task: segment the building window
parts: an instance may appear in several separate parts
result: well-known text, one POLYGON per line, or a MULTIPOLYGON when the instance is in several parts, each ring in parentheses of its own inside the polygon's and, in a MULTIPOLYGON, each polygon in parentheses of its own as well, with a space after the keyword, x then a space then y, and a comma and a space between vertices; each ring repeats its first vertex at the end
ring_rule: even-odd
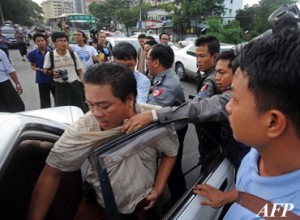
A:
POLYGON ((231 4, 233 4, 233 0, 231 0, 231 4))

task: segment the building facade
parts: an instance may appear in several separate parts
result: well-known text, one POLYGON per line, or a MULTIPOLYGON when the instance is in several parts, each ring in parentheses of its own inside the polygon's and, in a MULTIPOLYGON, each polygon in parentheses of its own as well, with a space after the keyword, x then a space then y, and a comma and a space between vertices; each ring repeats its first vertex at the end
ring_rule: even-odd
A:
POLYGON ((242 9, 243 9, 243 4, 244 0, 224 0, 225 9, 226 11, 223 15, 223 22, 226 23, 230 22, 230 21, 235 19, 236 13, 237 10, 242 9))
POLYGON ((72 13, 76 12, 75 7, 74 0, 46 0, 41 3, 41 7, 42 7, 44 14, 44 18, 46 22, 49 18, 59 16, 65 13, 72 13))

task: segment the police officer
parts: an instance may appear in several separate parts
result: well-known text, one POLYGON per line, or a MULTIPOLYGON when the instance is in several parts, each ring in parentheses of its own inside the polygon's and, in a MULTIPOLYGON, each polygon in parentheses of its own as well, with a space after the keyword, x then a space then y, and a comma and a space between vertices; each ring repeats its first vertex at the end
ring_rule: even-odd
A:
POLYGON ((153 46, 149 52, 146 57, 147 63, 149 70, 150 75, 154 77, 152 94, 149 97, 148 103, 165 107, 166 106, 177 106, 185 102, 184 94, 179 79, 175 73, 171 68, 174 60, 174 55, 173 51, 169 45, 158 44, 153 46))
POLYGON ((3 52, 0 48, 0 112, 16 112, 23 111, 25 110, 25 106, 23 102, 20 97, 20 95, 24 92, 16 74, 15 70, 12 65, 9 61, 7 56, 4 51, 3 52), (13 86, 9 78, 10 77, 15 84, 15 89, 13 86))
MULTIPOLYGON (((178 106, 185 102, 185 98, 183 90, 181 86, 179 78, 171 68, 174 61, 174 53, 171 47, 167 45, 160 44, 156 44, 151 48, 149 52, 146 56, 146 60, 150 75, 154 76, 153 90, 149 97, 148 102, 149 104, 158 105, 163 107, 172 106, 178 106)), ((183 145, 184 139, 187 129, 187 124, 181 128, 177 129, 177 133, 180 145, 179 144, 179 148, 176 162, 168 181, 168 185, 171 193, 171 200, 170 205, 174 204, 184 193, 186 189, 186 185, 183 173, 181 167, 181 162, 183 150, 183 145)))
POLYGON ((220 50, 220 44, 217 38, 213 36, 206 36, 199 38, 195 41, 196 51, 196 58, 198 70, 197 83, 197 95, 194 100, 198 101, 205 98, 210 97, 216 94, 220 93, 217 86, 215 82, 216 71, 215 70, 216 58, 220 50))

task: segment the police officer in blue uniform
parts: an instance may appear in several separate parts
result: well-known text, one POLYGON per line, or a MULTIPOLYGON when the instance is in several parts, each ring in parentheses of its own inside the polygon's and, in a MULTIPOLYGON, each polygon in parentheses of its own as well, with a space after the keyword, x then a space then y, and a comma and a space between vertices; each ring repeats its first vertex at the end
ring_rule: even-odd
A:
POLYGON ((23 111, 25 110, 25 106, 23 102, 19 96, 23 93, 23 89, 19 81, 14 68, 12 66, 8 59, 8 58, 4 51, 0 50, 0 112, 16 112, 23 111), (16 88, 14 88, 9 78, 11 78, 15 84, 16 88))

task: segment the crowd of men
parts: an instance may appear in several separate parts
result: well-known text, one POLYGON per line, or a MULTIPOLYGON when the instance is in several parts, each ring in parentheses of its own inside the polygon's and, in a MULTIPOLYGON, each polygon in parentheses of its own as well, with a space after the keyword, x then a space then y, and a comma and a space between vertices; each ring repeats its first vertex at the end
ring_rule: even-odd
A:
MULTIPOLYGON (((172 132, 160 141, 160 145, 142 151, 134 157, 130 158, 114 167, 110 174, 112 181, 118 175, 124 175, 125 166, 138 181, 132 192, 126 180, 120 185, 112 185, 121 219, 140 219, 141 213, 154 207, 165 186, 169 186, 172 205, 186 192, 186 185, 181 166, 184 139, 188 126, 182 122, 179 127, 169 123, 179 120, 186 122, 218 122, 216 135, 226 133, 226 139, 217 137, 224 148, 224 154, 238 170, 236 187, 228 192, 222 192, 208 185, 197 184, 193 192, 207 198, 201 203, 215 208, 230 203, 234 203, 224 218, 229 219, 249 219, 265 214, 264 210, 259 213, 255 213, 245 205, 245 194, 272 203, 292 203, 294 210, 284 210, 289 216, 300 215, 300 190, 299 186, 300 168, 299 158, 300 154, 299 87, 297 83, 300 79, 298 58, 300 54, 300 36, 298 30, 289 30, 256 40, 245 46, 237 58, 232 50, 220 53, 220 43, 215 36, 205 36, 195 40, 196 52, 196 61, 200 77, 197 81, 194 100, 186 102, 181 84, 172 67, 174 60, 174 52, 168 44, 170 37, 167 33, 160 34, 160 42, 156 42, 151 36, 139 35, 138 39, 141 47, 137 52, 131 44, 124 42, 120 43, 111 49, 105 45, 105 33, 98 33, 98 43, 92 46, 86 45, 87 38, 83 31, 77 30, 74 35, 76 44, 70 45, 66 34, 62 32, 53 33, 51 39, 56 49, 49 48, 49 39, 41 33, 34 34, 33 38, 37 48, 28 54, 31 67, 36 73, 36 78, 39 88, 41 108, 51 107, 50 94, 55 97, 55 106, 76 105, 86 114, 68 128, 52 149, 34 190, 29 211, 29 219, 44 219, 51 204, 62 176, 66 172, 78 170, 86 159, 90 157, 95 144, 104 141, 124 132, 128 133, 155 121, 169 125, 172 132), (162 152, 163 156, 158 166, 155 165, 158 152, 162 152), (124 201, 119 194, 126 194, 128 200, 124 201), (139 167, 133 166, 138 160, 139 167)), ((13 69, 4 52, 0 50, 1 62, 0 71, 0 91, 9 93, 14 106, 6 106, 1 93, 0 106, 1 111, 15 112, 24 110, 24 105, 19 96, 22 92, 22 88, 13 69), (14 81, 17 89, 13 88, 8 76, 14 81)), ((105 207, 101 190, 93 163, 90 162, 86 181, 95 189, 96 203, 90 204, 83 199, 74 219, 81 219, 92 214, 95 219, 105 219, 105 207)))

